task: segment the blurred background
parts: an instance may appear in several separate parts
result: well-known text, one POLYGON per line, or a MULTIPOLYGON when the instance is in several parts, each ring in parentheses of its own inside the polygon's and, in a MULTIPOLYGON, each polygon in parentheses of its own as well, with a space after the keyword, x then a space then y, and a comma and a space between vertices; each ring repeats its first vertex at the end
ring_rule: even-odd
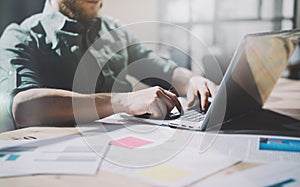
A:
MULTIPOLYGON (((190 31, 196 36, 202 39, 210 49, 210 53, 199 53, 200 49, 193 43, 194 39, 187 33, 176 33, 170 25, 164 24, 160 25, 156 24, 149 28, 140 28, 135 30, 135 34, 142 40, 144 39, 165 42, 172 41, 185 50, 184 52, 173 49, 175 48, 164 46, 155 46, 156 50, 160 51, 162 55, 170 58, 182 66, 188 67, 193 69, 190 57, 195 57, 199 62, 208 63, 216 58, 224 71, 229 63, 232 56, 245 34, 270 31, 286 30, 300 27, 300 3, 296 0, 194 0, 104 0, 104 5, 101 14, 111 16, 118 19, 123 25, 146 21, 161 21, 175 24, 185 28, 190 31)), ((0 0, 0 34, 9 23, 14 22, 20 23, 24 18, 43 9, 44 0, 0 0)), ((290 63, 293 67, 298 63, 297 59, 290 63)))

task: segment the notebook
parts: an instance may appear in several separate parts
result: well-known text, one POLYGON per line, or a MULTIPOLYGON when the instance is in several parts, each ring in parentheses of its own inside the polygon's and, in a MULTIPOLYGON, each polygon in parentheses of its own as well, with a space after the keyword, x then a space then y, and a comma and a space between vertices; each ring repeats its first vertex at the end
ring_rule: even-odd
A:
POLYGON ((174 127, 199 131, 203 131, 209 129, 219 129, 222 124, 229 122, 237 118, 241 118, 251 112, 261 109, 263 105, 266 101, 277 81, 281 75, 293 53, 298 46, 300 39, 300 30, 290 30, 286 31, 253 34, 249 34, 244 37, 236 51, 223 78, 218 91, 209 108, 206 114, 200 113, 200 108, 196 108, 189 110, 185 110, 184 114, 178 118, 173 120, 160 120, 140 118, 128 115, 121 115, 122 119, 138 121, 145 123, 174 127))

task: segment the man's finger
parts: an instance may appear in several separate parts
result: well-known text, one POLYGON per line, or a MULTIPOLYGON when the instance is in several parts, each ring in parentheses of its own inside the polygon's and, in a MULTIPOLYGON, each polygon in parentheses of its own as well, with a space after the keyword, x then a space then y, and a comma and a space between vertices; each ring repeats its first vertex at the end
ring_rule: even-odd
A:
POLYGON ((176 107, 178 111, 180 111, 181 114, 183 114, 183 109, 181 104, 180 101, 179 101, 177 96, 171 92, 167 91, 168 90, 163 90, 164 93, 169 96, 175 105, 175 107, 176 107))
POLYGON ((207 85, 208 88, 210 92, 211 96, 211 97, 215 97, 215 96, 217 93, 218 88, 213 82, 209 82, 207 85))
POLYGON ((204 111, 206 111, 206 110, 208 106, 208 98, 210 95, 210 93, 207 87, 203 87, 199 90, 200 96, 201 109, 204 111))
POLYGON ((175 104, 172 99, 173 98, 171 98, 163 91, 159 92, 158 91, 158 96, 166 105, 169 110, 172 110, 170 109, 174 108, 175 104))

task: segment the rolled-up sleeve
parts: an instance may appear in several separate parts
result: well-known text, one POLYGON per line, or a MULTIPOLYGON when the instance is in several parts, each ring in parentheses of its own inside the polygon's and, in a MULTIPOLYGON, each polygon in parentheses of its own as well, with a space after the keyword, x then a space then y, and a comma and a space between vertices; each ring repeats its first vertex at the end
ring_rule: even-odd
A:
POLYGON ((38 79, 38 73, 35 54, 37 53, 36 46, 35 42, 30 35, 30 32, 23 29, 18 25, 12 24, 5 30, 1 38, 0 43, 0 108, 0 131, 6 131, 11 130, 16 128, 13 121, 12 112, 12 104, 14 96, 18 93, 22 91, 34 88, 40 87, 38 79))

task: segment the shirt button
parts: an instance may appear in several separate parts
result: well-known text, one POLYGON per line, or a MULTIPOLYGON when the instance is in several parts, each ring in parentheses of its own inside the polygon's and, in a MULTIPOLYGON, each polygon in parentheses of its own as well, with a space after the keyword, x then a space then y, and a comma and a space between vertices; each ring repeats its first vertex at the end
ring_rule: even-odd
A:
POLYGON ((9 76, 12 76, 13 75, 13 71, 9 71, 8 75, 9 73, 9 76))
POLYGON ((71 50, 72 54, 73 53, 79 50, 79 46, 72 46, 70 50, 71 50))

